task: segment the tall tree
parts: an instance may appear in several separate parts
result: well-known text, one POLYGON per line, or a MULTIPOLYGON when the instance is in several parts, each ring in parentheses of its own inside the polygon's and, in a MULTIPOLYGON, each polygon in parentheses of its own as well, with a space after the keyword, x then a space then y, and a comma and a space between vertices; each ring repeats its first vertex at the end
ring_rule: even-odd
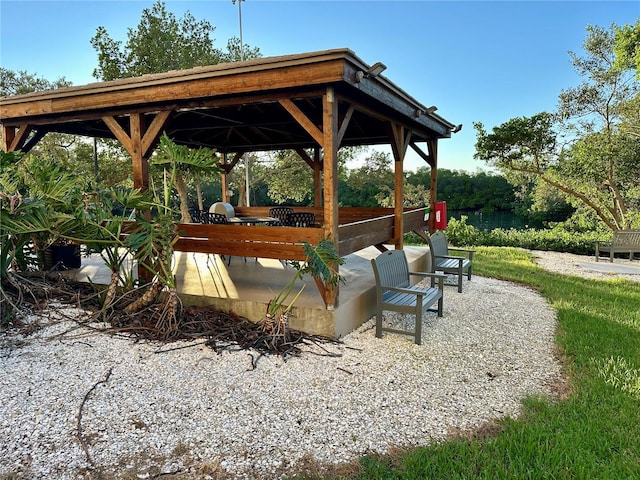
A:
MULTIPOLYGON (((198 20, 188 11, 179 19, 167 9, 164 1, 157 1, 152 7, 143 9, 138 27, 128 29, 126 41, 112 39, 105 27, 100 26, 91 40, 91 44, 98 54, 98 65, 93 74, 99 80, 111 80, 196 67, 240 60, 240 47, 239 40, 233 38, 228 41, 226 51, 215 48, 213 36, 216 27, 206 20, 198 20)), ((193 184, 198 192, 198 204, 202 205, 201 182, 207 180, 209 173, 198 169, 186 168, 180 164, 176 186, 180 188, 179 196, 182 202, 186 202, 185 188, 187 184, 193 184)), ((244 45, 244 59, 261 57, 259 49, 244 45)), ((187 205, 181 205, 181 211, 187 211, 187 205)))
POLYGON ((23 71, 16 72, 2 67, 0 67, 0 96, 8 96, 19 95, 38 91, 55 89, 70 86, 71 82, 62 77, 57 80, 52 82, 42 77, 23 71))
POLYGON ((630 25, 626 25, 616 29, 614 50, 615 56, 615 67, 621 70, 631 69, 635 69, 636 74, 636 78, 640 79, 640 20, 637 20, 634 26, 630 25))
POLYGON ((582 57, 570 51, 573 66, 584 80, 579 86, 563 90, 559 97, 559 105, 557 114, 544 113, 512 119, 487 133, 482 123, 476 122, 477 137, 475 158, 483 160, 503 171, 513 183, 522 184, 536 178, 564 192, 576 206, 584 205, 593 210, 600 220, 612 230, 625 229, 640 222, 640 209, 638 203, 637 186, 640 182, 640 139, 624 134, 620 128, 623 118, 624 107, 637 96, 640 86, 631 71, 615 67, 614 51, 616 28, 613 24, 609 30, 588 25, 584 49, 587 55, 582 57))
POLYGON ((191 13, 187 12, 178 20, 173 13, 167 10, 164 2, 158 0, 152 7, 143 9, 140 22, 137 27, 128 29, 126 42, 114 40, 103 26, 98 27, 95 35, 91 40, 91 44, 98 54, 98 66, 93 73, 95 78, 105 81, 173 70, 185 69, 203 65, 218 64, 223 53, 214 47, 212 35, 215 29, 208 21, 195 19, 191 13))

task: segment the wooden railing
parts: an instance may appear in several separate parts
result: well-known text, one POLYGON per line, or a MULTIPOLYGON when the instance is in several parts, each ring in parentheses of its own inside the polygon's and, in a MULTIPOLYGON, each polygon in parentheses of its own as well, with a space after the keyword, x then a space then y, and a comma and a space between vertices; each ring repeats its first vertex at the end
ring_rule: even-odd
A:
POLYGON ((228 224, 224 225, 196 224, 181 224, 177 227, 181 237, 173 248, 179 251, 210 253, 225 255, 297 260, 302 260, 306 258, 303 249, 304 242, 314 245, 318 244, 322 238, 322 228, 308 228, 265 226, 248 226, 228 224))
MULTIPOLYGON (((304 260, 303 243, 315 245, 322 239, 323 228, 307 228, 268 226, 218 225, 198 224, 180 224, 178 228, 181 236, 174 249, 181 251, 208 253, 216 253, 221 255, 250 256, 265 258, 304 260)), ((381 249, 384 243, 393 243, 394 233, 394 218, 393 209, 377 208, 340 208, 339 213, 339 241, 337 249, 341 257, 373 245, 381 249)), ((428 224, 424 221, 424 208, 418 209, 405 209, 403 220, 404 232, 425 230, 428 224)), ((269 207, 236 207, 237 216, 267 216, 269 207)), ((308 211, 316 214, 316 223, 319 227, 323 222, 322 209, 311 207, 295 207, 295 211, 308 211)))

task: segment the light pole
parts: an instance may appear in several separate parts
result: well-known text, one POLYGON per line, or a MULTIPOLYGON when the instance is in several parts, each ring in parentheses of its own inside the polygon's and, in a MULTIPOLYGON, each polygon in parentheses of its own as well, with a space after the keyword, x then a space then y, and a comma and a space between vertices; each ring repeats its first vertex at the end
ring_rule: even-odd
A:
MULTIPOLYGON (((238 3, 239 28, 240 48, 240 53, 241 61, 244 61, 244 50, 243 46, 242 25, 242 12, 241 5, 244 0, 232 0, 232 4, 238 3)), ((250 197, 249 174, 249 158, 245 156, 244 158, 245 162, 245 180, 246 202, 246 206, 249 207, 250 205, 250 197)))
POLYGON ((240 46, 240 51, 241 61, 244 61, 243 39, 242 32, 242 12, 241 5, 244 0, 232 0, 232 4, 238 3, 239 28, 240 46))

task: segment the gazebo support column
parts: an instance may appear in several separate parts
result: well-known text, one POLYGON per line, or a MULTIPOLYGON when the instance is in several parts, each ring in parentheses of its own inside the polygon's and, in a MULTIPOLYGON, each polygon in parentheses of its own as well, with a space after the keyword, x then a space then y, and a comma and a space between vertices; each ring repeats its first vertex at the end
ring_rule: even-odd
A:
POLYGON ((319 148, 315 147, 314 150, 314 178, 314 207, 320 207, 323 205, 322 188, 322 172, 323 166, 319 148))
MULTIPOLYGON (((147 129, 143 113, 132 113, 129 117, 129 134, 124 130, 114 117, 110 116, 101 117, 104 122, 130 155, 132 160, 134 187, 143 191, 148 190, 149 184, 148 159, 157 143, 161 132, 165 126, 171 112, 163 111, 156 115, 147 129)), ((138 264, 138 276, 150 282, 152 275, 150 271, 138 264)), ((146 211, 144 215, 150 219, 150 212, 146 211)))
POLYGON ((404 219, 403 220, 404 184, 404 159, 411 135, 411 130, 407 129, 403 126, 392 122, 391 127, 391 146, 395 162, 394 187, 394 239, 395 249, 402 249, 403 245, 404 219))
MULTIPOLYGON (((332 242, 337 247, 339 243, 339 236, 338 229, 339 225, 338 192, 338 166, 337 155, 338 145, 337 141, 338 125, 338 106, 333 87, 328 87, 323 98, 323 156, 324 178, 324 237, 332 242)), ((332 309, 338 306, 338 286, 330 286, 325 283, 323 297, 328 309, 332 309)), ((340 266, 335 265, 336 272, 340 266)))
POLYGON ((429 156, 432 160, 430 176, 430 213, 428 223, 430 235, 435 231, 435 204, 437 200, 437 148, 438 144, 437 140, 431 140, 427 142, 429 152, 429 156))
POLYGON ((427 162, 430 167, 430 183, 429 187, 430 191, 430 213, 428 222, 429 234, 433 233, 435 230, 435 204, 437 200, 437 148, 438 146, 437 139, 427 141, 427 147, 428 153, 426 153, 414 143, 411 143, 411 146, 417 154, 427 162))

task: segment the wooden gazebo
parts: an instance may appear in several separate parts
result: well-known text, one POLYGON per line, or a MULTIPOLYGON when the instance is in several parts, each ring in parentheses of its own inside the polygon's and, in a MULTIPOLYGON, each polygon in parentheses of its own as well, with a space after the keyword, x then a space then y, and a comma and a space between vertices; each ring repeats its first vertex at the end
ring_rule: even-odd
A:
MULTIPOLYGON (((228 173, 246 152, 288 149, 296 150, 313 170, 315 186, 314 206, 307 209, 314 212, 321 228, 304 228, 261 226, 240 228, 232 225, 181 224, 182 237, 176 246, 177 250, 286 259, 303 259, 302 242, 315 244, 324 237, 335 243, 341 257, 373 244, 383 251, 386 243, 402 249, 404 232, 433 230, 433 224, 424 222, 425 209, 403 209, 403 162, 409 146, 431 167, 431 210, 436 200, 437 140, 450 137, 458 128, 435 113, 436 108, 423 105, 381 75, 384 64, 367 65, 348 49, 332 50, 222 64, 40 92, 0 99, 0 121, 2 125, 2 147, 4 151, 29 150, 49 131, 118 140, 132 157, 134 186, 144 189, 148 187, 148 161, 163 131, 179 145, 214 147, 222 156, 221 168, 228 173), (341 146, 391 145, 395 164, 395 209, 338 208, 337 152, 341 146)), ((328 308, 337 305, 338 291, 318 285, 328 308)), ((243 207, 236 210, 239 215, 266 215, 267 207, 243 207)), ((226 175, 223 175, 223 199, 227 192, 226 175)))

